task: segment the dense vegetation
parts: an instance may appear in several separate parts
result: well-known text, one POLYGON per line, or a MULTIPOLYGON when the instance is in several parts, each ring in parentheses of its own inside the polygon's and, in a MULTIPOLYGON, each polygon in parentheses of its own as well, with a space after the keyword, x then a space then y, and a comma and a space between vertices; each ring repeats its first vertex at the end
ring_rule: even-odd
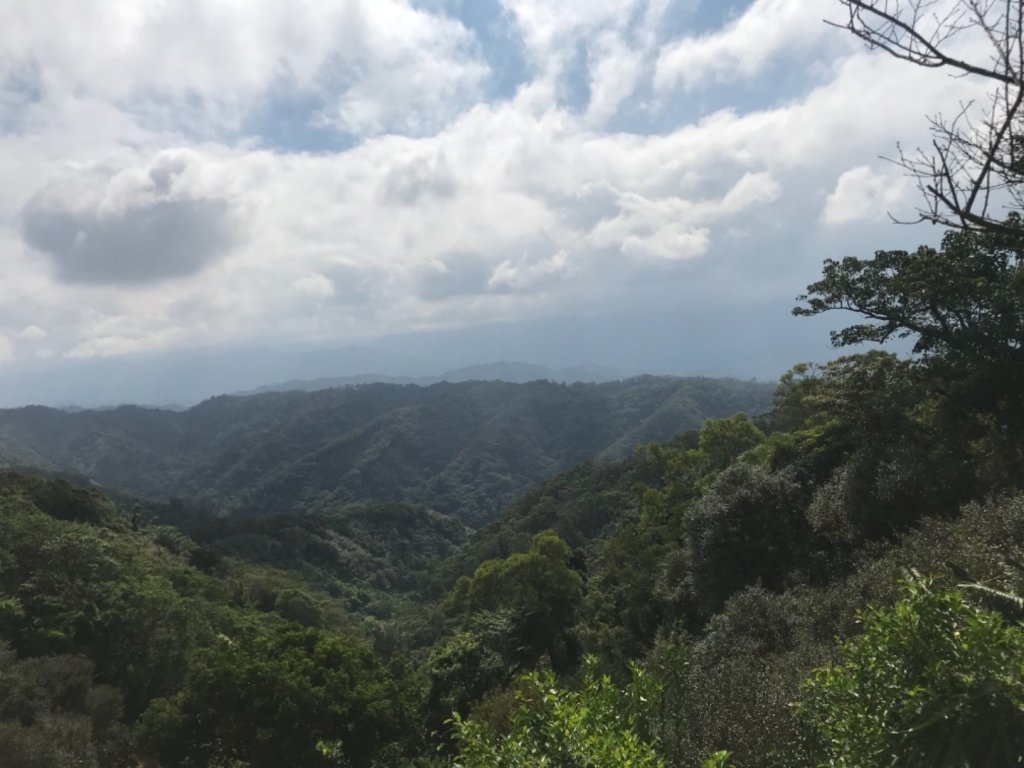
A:
MULTIPOLYGON (((637 768, 981 767, 1019 765, 1024 758, 1024 229, 1017 214, 993 222, 967 202, 952 210, 963 226, 947 233, 940 247, 829 262, 794 312, 853 311, 858 321, 832 335, 838 347, 907 336, 916 342, 911 355, 861 351, 821 366, 797 365, 779 381, 772 411, 752 417, 733 408, 694 427, 691 395, 649 398, 666 380, 581 389, 542 384, 460 389, 363 388, 322 394, 215 400, 179 417, 129 409, 74 417, 36 409, 4 414, 9 456, 121 479, 128 490, 170 488, 173 480, 211 507, 104 495, 92 487, 37 475, 0 474, 0 756, 14 768, 146 765, 189 768, 315 768, 331 766, 637 768), (305 456, 376 445, 359 467, 395 492, 381 504, 347 504, 355 495, 316 485, 305 456), (488 520, 468 487, 513 490, 491 481, 510 472, 505 450, 544 459, 546 483, 519 497, 500 518, 468 535, 461 521, 488 520), (542 421, 551 433, 584 431, 556 453, 523 451, 542 421), (415 458, 433 468, 462 467, 463 491, 440 496, 415 458), (622 448, 662 418, 680 433, 627 455, 622 448), (591 423, 593 403, 609 393, 618 399, 615 424, 591 423), (277 514, 223 518, 221 506, 277 514), (492 447, 469 462, 465 440, 492 447), (299 434, 329 441, 308 454, 299 434), (550 478, 562 461, 578 466, 550 478)), ((854 30, 884 47, 902 34, 889 16, 902 6, 845 0, 854 30), (875 31, 856 26, 871 12, 883 15, 875 31)), ((693 382, 723 407, 757 389, 693 382)), ((1001 172, 1020 190, 1019 165, 1001 172)))
POLYGON ((967 398, 969 382, 943 350, 906 361, 880 351, 843 358, 821 368, 799 366, 781 379, 774 410, 756 421, 739 413, 644 449, 619 462, 584 464, 522 497, 497 521, 469 537, 459 523, 428 509, 393 504, 241 519, 190 518, 188 531, 143 522, 168 513, 167 505, 128 500, 116 504, 96 490, 59 480, 10 473, 0 478, 0 630, 6 667, 0 686, 0 743, 17 766, 127 765, 140 758, 173 766, 488 765, 793 766, 826 764, 1001 765, 1024 752, 1024 631, 1021 626, 1024 561, 1024 440, 1005 414, 1016 387, 1007 381, 1002 397, 967 398))
POLYGON ((1024 423, 1019 417, 1021 260, 1001 236, 956 232, 930 258, 963 273, 969 299, 957 292, 928 306, 933 328, 908 309, 920 281, 899 253, 829 264, 798 311, 815 312, 873 295, 868 323, 836 333, 840 344, 912 330, 922 339, 909 359, 877 350, 841 358, 821 367, 799 365, 782 377, 770 413, 718 418, 614 462, 584 463, 522 496, 496 521, 468 536, 462 523, 430 508, 399 503, 335 505, 261 517, 222 517, 176 501, 112 500, 87 484, 10 472, 0 477, 0 746, 11 766, 129 766, 140 760, 163 766, 617 766, 1006 765, 1024 755, 1024 423), (1002 298, 977 308, 982 279, 1002 298), (1004 330, 1002 337, 970 331, 979 321, 1004 330))
POLYGON ((220 515, 260 516, 304 510, 325 511, 356 502, 409 502, 424 505, 474 526, 493 520, 514 497, 555 474, 588 460, 615 460, 648 441, 669 439, 680 430, 696 428, 705 418, 726 416, 741 410, 760 413, 770 406, 771 386, 732 380, 642 377, 622 382, 566 385, 540 381, 524 384, 476 381, 428 386, 373 384, 317 391, 214 398, 184 412, 129 407, 70 413, 39 407, 0 411, 0 465, 41 467, 80 474, 104 486, 159 501, 177 500, 180 506, 213 510, 220 515))

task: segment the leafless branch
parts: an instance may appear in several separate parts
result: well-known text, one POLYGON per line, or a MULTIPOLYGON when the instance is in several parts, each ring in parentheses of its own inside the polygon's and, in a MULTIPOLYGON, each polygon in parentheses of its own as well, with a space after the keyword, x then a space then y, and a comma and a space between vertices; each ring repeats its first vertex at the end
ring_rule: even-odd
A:
POLYGON ((1024 209, 1024 0, 838 0, 847 11, 845 22, 827 22, 847 30, 872 48, 922 67, 949 70, 954 76, 983 78, 994 83, 986 118, 976 123, 971 116, 973 104, 962 105, 956 116, 949 120, 939 115, 930 118, 931 147, 908 152, 899 146, 896 162, 914 178, 925 200, 917 219, 962 229, 1008 231, 1004 223, 1008 209, 1024 209), (987 42, 988 53, 973 59, 964 56, 961 41, 966 39, 987 42))

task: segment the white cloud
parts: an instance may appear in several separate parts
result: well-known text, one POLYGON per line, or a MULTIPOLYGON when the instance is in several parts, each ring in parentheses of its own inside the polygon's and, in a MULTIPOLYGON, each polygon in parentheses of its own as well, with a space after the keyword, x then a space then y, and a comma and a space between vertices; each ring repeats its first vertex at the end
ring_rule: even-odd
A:
POLYGON ((593 63, 590 68, 590 99, 586 115, 589 123, 600 125, 615 114, 620 105, 634 92, 643 73, 643 60, 641 54, 631 49, 618 36, 607 34, 600 38, 592 50, 593 63))
POLYGON ((811 48, 827 33, 839 36, 822 23, 823 10, 820 4, 801 0, 755 0, 744 13, 724 28, 704 35, 685 37, 664 46, 658 59, 655 82, 660 89, 668 89, 680 83, 686 88, 711 87, 718 83, 751 77, 760 72, 768 61, 779 55, 788 55, 811 48))
POLYGON ((907 196, 914 190, 911 180, 900 174, 897 169, 888 168, 883 171, 865 165, 861 165, 846 171, 838 178, 835 189, 826 200, 822 215, 823 221, 828 224, 841 224, 857 221, 881 220, 898 207, 905 207, 907 196))
MULTIPOLYGON (((46 328, 46 348, 62 355, 89 356, 213 343, 306 339, 338 341, 418 328, 477 323, 525 314, 644 302, 650 291, 760 295, 765 286, 749 265, 770 264, 780 284, 799 272, 793 294, 822 253, 794 256, 791 244, 844 217, 862 216, 865 237, 888 230, 876 218, 891 205, 894 187, 860 165, 904 142, 924 143, 927 113, 978 95, 976 86, 862 51, 819 62, 829 76, 771 108, 754 110, 739 103, 693 122, 665 123, 658 132, 610 132, 603 127, 643 92, 650 95, 666 2, 506 0, 506 8, 533 65, 532 79, 509 98, 484 103, 474 91, 482 75, 473 38, 459 22, 397 0, 310 3, 288 13, 267 2, 106 3, 89 16, 81 3, 49 1, 2 6, 0 58, 37 61, 45 97, 25 110, 18 129, 0 135, 0 175, 22 182, 0 186, 0 327, 27 343, 16 329, 46 328), (324 115, 342 128, 368 134, 344 150, 313 152, 262 149, 259 142, 215 132, 204 141, 152 117, 161 94, 176 104, 193 96, 235 118, 283 84, 325 96, 324 115), (163 241, 186 240, 219 216, 159 216, 159 205, 213 200, 241 236, 210 250, 169 251, 163 241), (569 108, 558 101, 567 63, 585 48, 590 103, 569 108), (124 280, 124 262, 107 263, 96 242, 131 243, 139 259, 160 257, 144 279, 124 280), (44 25, 43 5, 68 23, 44 25), (102 48, 101 25, 109 25, 110 47, 102 48), (26 212, 44 215, 26 228, 26 212)), ((719 82, 746 76, 796 44, 787 37, 821 13, 779 0, 758 1, 747 11, 767 24, 756 41, 743 17, 714 36, 686 38, 706 53, 686 55, 719 82)))
POLYGON ((518 259, 507 259, 498 264, 488 282, 488 287, 503 291, 522 291, 545 287, 549 282, 563 280, 569 269, 569 261, 567 253, 562 249, 547 257, 532 260, 529 253, 525 253, 518 259))
POLYGON ((645 236, 630 234, 622 242, 621 249, 624 254, 638 261, 656 261, 669 262, 694 258, 705 255, 710 245, 710 230, 705 227, 690 228, 683 224, 670 223, 655 230, 645 236))
POLYGON ((97 98, 144 117, 148 123, 205 132, 240 126, 251 109, 280 87, 309 94, 325 102, 324 117, 345 130, 361 134, 393 129, 421 133, 470 102, 487 71, 476 55, 473 38, 457 20, 415 8, 408 0, 299 0, 286 4, 264 0, 204 0, 83 3, 72 0, 32 2, 0 5, 0 71, 23 69, 50 101, 97 98))
POLYGON ((335 292, 334 285, 331 280, 322 274, 318 273, 311 273, 302 277, 292 281, 291 286, 294 290, 307 295, 324 298, 333 296, 335 292))
POLYGON ((718 207, 720 215, 735 215, 754 205, 768 203, 778 198, 781 193, 781 187, 769 172, 746 173, 736 182, 721 201, 718 207))
POLYGON ((0 334, 0 362, 9 362, 15 359, 15 350, 13 342, 5 335, 0 334))
POLYGON ((49 335, 45 330, 36 325, 32 324, 27 326, 18 334, 18 338, 22 340, 33 342, 41 341, 47 339, 49 335))

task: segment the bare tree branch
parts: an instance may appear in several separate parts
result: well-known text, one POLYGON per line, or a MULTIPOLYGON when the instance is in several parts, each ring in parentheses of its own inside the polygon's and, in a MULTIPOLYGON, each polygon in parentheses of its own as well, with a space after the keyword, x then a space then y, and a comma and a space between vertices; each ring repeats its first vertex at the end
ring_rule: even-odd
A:
POLYGON ((994 83, 985 120, 972 121, 972 104, 963 105, 954 119, 930 117, 931 148, 910 153, 899 147, 896 162, 915 179, 925 200, 917 219, 965 230, 1010 231, 1005 214, 1024 207, 1024 0, 838 0, 847 12, 846 22, 826 22, 847 30, 869 46, 921 67, 949 69, 954 76, 983 78, 994 83), (973 60, 963 57, 961 40, 968 37, 974 41, 987 41, 988 53, 973 60))

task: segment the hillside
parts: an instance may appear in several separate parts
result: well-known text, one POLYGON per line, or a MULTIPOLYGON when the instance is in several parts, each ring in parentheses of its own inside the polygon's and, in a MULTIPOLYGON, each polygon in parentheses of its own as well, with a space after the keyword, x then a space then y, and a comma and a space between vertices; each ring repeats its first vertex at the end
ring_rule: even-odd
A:
POLYGON ((291 392, 215 398, 182 412, 132 407, 70 413, 38 406, 0 411, 0 460, 6 466, 26 466, 77 473, 103 486, 160 501, 174 498, 226 515, 259 516, 304 510, 321 512, 357 502, 414 502, 475 527, 493 519, 517 495, 549 477, 588 460, 608 461, 627 456, 637 445, 664 440, 700 425, 705 419, 745 411, 758 414, 770 406, 771 385, 704 378, 642 377, 621 382, 566 385, 543 381, 520 384, 491 381, 443 383, 427 387, 376 384, 308 392, 291 392))

